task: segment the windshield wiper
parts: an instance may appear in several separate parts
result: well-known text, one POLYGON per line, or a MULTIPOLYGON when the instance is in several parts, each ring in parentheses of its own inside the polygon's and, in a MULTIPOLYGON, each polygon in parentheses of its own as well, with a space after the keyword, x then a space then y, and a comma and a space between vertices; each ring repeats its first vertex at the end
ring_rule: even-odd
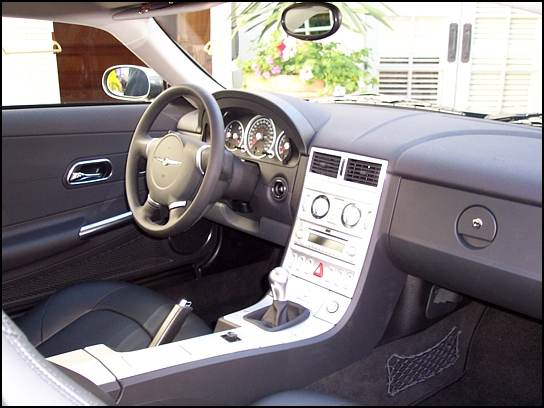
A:
POLYGON ((315 99, 313 99, 314 102, 331 103, 356 103, 377 105, 386 106, 392 106, 415 109, 420 109, 453 114, 481 118, 485 118, 486 114, 462 111, 425 101, 417 100, 406 98, 399 98, 394 96, 371 93, 355 93, 342 96, 332 96, 315 99))
POLYGON ((542 126, 542 113, 524 113, 520 114, 509 114, 493 115, 489 115, 485 116, 485 119, 501 121, 511 123, 528 125, 533 126, 542 126))

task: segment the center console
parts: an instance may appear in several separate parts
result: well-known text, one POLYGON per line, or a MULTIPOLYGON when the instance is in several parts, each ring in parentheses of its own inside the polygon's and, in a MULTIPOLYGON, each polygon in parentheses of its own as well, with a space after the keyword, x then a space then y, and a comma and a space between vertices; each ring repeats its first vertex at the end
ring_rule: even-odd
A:
POLYGON ((272 291, 255 305, 223 317, 218 322, 214 333, 156 347, 124 353, 114 351, 103 345, 97 345, 48 359, 81 374, 113 395, 120 392, 117 381, 171 367, 204 361, 216 357, 304 340, 323 334, 335 326, 348 310, 358 284, 364 284, 366 278, 363 266, 374 226, 387 169, 387 161, 319 148, 312 148, 306 173, 299 207, 281 267, 288 272, 288 282, 282 281, 273 298, 272 291), (304 316, 297 322, 274 331, 268 331, 248 320, 248 316, 272 306, 275 301, 290 302, 299 306, 304 316))
POLYGON ((299 282, 290 294, 294 300, 303 302, 313 294, 321 296, 321 300, 313 299, 316 304, 313 308, 314 316, 334 324, 342 317, 353 296, 357 284, 366 277, 361 275, 377 213, 387 167, 387 161, 340 152, 314 148, 311 152, 310 163, 306 175, 297 216, 284 259, 283 264, 299 282))

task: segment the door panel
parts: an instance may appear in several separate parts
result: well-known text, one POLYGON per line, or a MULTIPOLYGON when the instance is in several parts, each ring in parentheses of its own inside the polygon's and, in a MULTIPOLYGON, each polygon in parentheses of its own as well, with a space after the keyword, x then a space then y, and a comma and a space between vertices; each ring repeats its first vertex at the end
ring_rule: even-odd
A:
MULTIPOLYGON (((189 253, 180 254, 178 239, 175 252, 166 240, 155 240, 142 235, 132 220, 125 197, 125 168, 126 156, 133 132, 148 104, 130 104, 99 106, 61 106, 25 109, 2 109, 2 297, 4 310, 13 312, 21 310, 48 294, 70 284, 87 280, 106 279, 129 279, 167 270, 180 265, 194 262, 212 252, 214 240, 208 238, 215 227, 207 220, 186 237, 189 242, 199 240, 203 244, 189 253), (112 164, 112 176, 104 181, 69 187, 64 180, 68 171, 76 162, 107 158, 112 164), (128 215, 102 233, 82 238, 80 234, 82 228, 123 214, 128 215)), ((170 129, 175 129, 178 117, 192 109, 189 105, 177 104, 176 115, 166 111, 156 121, 151 133, 156 136, 163 135, 170 129)), ((141 192, 145 198, 145 183, 142 175, 141 192)))

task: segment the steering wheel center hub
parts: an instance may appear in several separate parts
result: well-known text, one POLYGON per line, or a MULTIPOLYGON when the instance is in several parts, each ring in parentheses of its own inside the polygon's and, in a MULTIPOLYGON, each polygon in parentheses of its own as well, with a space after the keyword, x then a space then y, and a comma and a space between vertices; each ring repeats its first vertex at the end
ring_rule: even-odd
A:
POLYGON ((159 143, 154 153, 149 165, 149 169, 152 183, 159 189, 166 189, 176 182, 177 178, 181 175, 181 171, 184 159, 183 156, 183 145, 181 141, 176 135, 170 134, 163 138, 159 143))

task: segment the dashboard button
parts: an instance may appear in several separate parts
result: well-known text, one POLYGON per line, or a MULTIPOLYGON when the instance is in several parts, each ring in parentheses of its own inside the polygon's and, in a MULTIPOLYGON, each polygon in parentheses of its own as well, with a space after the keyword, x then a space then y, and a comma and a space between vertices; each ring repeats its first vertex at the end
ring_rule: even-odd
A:
POLYGON ((339 308, 339 304, 335 301, 329 301, 326 307, 327 312, 331 313, 335 313, 339 308))

